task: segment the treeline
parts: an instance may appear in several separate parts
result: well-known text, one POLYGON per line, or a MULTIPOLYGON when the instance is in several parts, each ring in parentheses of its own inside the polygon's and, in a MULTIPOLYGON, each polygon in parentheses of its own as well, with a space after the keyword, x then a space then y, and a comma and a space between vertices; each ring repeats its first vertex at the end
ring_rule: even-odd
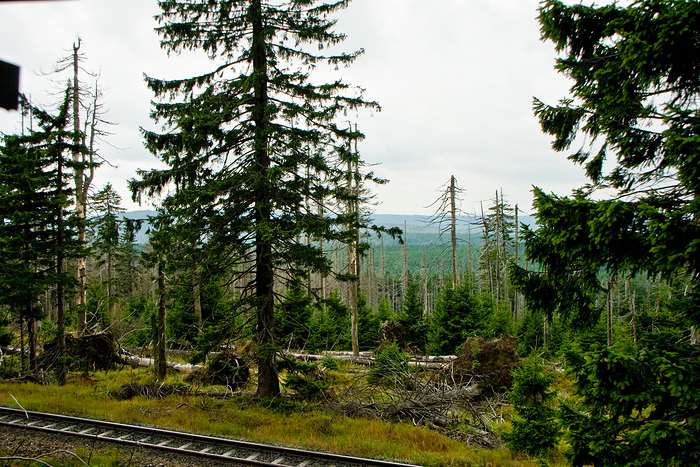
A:
MULTIPOLYGON (((609 281, 611 289, 600 292, 596 302, 601 310, 610 308, 611 322, 604 313, 584 331, 558 315, 550 316, 529 310, 508 277, 509 264, 527 264, 522 257, 516 258, 515 208, 503 202, 500 194, 498 206, 493 199, 486 213, 472 228, 466 240, 461 233, 455 253, 459 274, 457 285, 453 286, 450 267, 451 245, 438 243, 413 245, 407 242, 385 246, 382 237, 367 237, 357 277, 347 278, 347 249, 340 243, 325 245, 325 254, 333 264, 332 274, 312 274, 287 286, 281 282, 276 285, 275 320, 275 341, 278 348, 314 352, 352 349, 350 290, 359 286, 358 306, 358 344, 361 350, 376 350, 381 342, 395 341, 406 351, 418 354, 454 354, 468 337, 476 335, 493 339, 508 333, 519 337, 521 356, 540 350, 552 355, 576 345, 613 342, 619 345, 634 345, 640 326, 659 325, 674 318, 669 313, 684 283, 673 284, 631 274, 623 281, 609 281)), ((109 184, 89 197, 85 251, 87 281, 84 330, 79 331, 79 308, 75 292, 77 285, 71 274, 78 262, 69 258, 64 269, 65 282, 64 327, 73 332, 111 332, 124 346, 149 347, 153 345, 159 306, 164 306, 167 348, 192 350, 201 360, 216 344, 239 345, 251 339, 255 331, 254 311, 239 312, 236 305, 245 286, 245 276, 231 282, 235 274, 204 258, 193 270, 181 270, 154 261, 154 245, 136 243, 136 231, 152 219, 125 219, 120 197, 109 184)), ((30 299, 32 306, 21 306, 16 296, 9 293, 11 270, 5 267, 4 345, 13 344, 22 349, 24 372, 37 370, 36 350, 56 337, 59 315, 58 284, 49 282, 30 299)), ((64 216, 73 225, 79 221, 74 210, 67 209, 64 216)), ((65 231, 64 242, 77 242, 76 230, 65 231)), ((3 155, 8 157, 13 138, 6 137, 3 155)), ((2 164, 5 175, 13 165, 2 164)), ((6 241, 16 234, 6 233, 6 241)), ((603 271, 599 280, 607 281, 603 271)), ((55 257, 47 258, 54 265, 55 257)))

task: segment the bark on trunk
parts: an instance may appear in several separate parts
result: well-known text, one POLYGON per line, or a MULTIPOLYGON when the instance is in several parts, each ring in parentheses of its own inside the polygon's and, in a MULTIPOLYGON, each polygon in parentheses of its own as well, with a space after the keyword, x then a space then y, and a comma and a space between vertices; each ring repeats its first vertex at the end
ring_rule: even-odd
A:
MULTIPOLYGON (((80 88, 78 76, 79 71, 78 60, 78 51, 80 47, 80 39, 73 49, 73 114, 74 148, 72 156, 75 163, 74 173, 76 213, 80 221, 78 228, 78 237, 81 242, 86 242, 86 191, 83 184, 84 169, 81 165, 83 157, 80 152, 79 147, 81 142, 80 131, 80 88)), ((78 334, 82 335, 85 331, 86 325, 86 291, 87 287, 86 268, 86 257, 77 257, 77 281, 76 306, 76 325, 78 334)))
POLYGON ((274 267, 271 242, 263 234, 264 227, 271 223, 270 193, 267 188, 269 167, 271 163, 268 152, 268 144, 267 129, 269 125, 269 117, 265 115, 268 102, 266 41, 263 28, 261 0, 252 0, 249 8, 253 29, 252 44, 253 72, 256 76, 254 88, 255 105, 252 111, 252 116, 255 126, 254 152, 260 184, 256 187, 255 218, 257 230, 256 237, 256 267, 255 290, 257 313, 257 327, 256 334, 258 369, 258 384, 257 393, 259 397, 276 397, 280 392, 278 376, 275 363, 276 347, 274 337, 274 312, 273 303, 274 267))
POLYGON ((167 370, 166 355, 166 331, 165 324, 166 318, 165 298, 166 290, 164 268, 163 261, 159 261, 158 266, 158 315, 153 317, 153 328, 154 366, 156 377, 161 380, 165 379, 167 370))
POLYGON ((450 190, 450 205, 451 227, 451 245, 452 281, 453 288, 456 288, 458 283, 457 270, 456 247, 457 249, 456 222, 456 188, 455 177, 451 175, 450 190))
MULTIPOLYGON (((65 294, 62 277, 64 273, 64 243, 65 245, 64 230, 63 206, 59 204, 56 216, 57 242, 56 269, 58 279, 56 289, 57 303, 56 307, 57 311, 57 320, 56 324, 57 332, 57 350, 58 352, 56 372, 58 385, 66 385, 67 379, 66 344, 65 339, 65 294)), ((59 194, 63 191, 63 154, 59 153, 57 157, 57 190, 59 194)))

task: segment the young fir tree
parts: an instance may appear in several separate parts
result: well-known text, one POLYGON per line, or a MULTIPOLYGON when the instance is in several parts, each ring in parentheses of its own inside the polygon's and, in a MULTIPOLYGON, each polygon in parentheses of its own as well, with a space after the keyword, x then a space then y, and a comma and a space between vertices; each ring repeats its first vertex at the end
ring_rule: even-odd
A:
POLYGON ((377 348, 379 343, 379 332, 381 323, 377 315, 369 305, 366 293, 361 292, 358 297, 358 346, 360 350, 372 350, 377 348))
POLYGON ((484 303, 484 298, 476 295, 471 282, 471 278, 467 276, 455 289, 450 285, 444 287, 437 298, 427 334, 428 340, 428 349, 431 355, 450 355, 455 353, 468 337, 476 335, 488 335, 488 314, 490 310, 489 304, 484 303))
POLYGON ((256 317, 255 344, 259 374, 258 396, 275 396, 280 392, 275 360, 278 347, 275 338, 274 309, 274 283, 290 277, 307 277, 309 271, 330 272, 329 262, 315 244, 304 242, 305 237, 346 241, 344 230, 334 228, 338 219, 318 216, 318 210, 309 208, 333 197, 333 190, 341 185, 342 171, 329 158, 333 151, 363 135, 335 124, 345 111, 364 107, 378 108, 378 104, 364 100, 360 91, 338 80, 331 83, 315 84, 309 74, 316 65, 346 66, 353 62, 363 51, 325 55, 317 51, 338 45, 345 37, 333 31, 335 21, 329 16, 348 5, 349 1, 324 2, 309 0, 279 2, 220 0, 159 1, 162 12, 158 17, 162 48, 173 53, 199 49, 216 61, 212 71, 195 77, 167 81, 148 77, 148 84, 158 99, 152 115, 165 125, 162 133, 145 131, 147 147, 168 165, 167 169, 140 172, 142 179, 130 182, 135 195, 165 193, 164 213, 170 220, 172 241, 212 258, 218 258, 226 267, 245 272, 237 278, 245 283, 238 309, 252 309, 256 317))
POLYGON ((409 277, 409 281, 404 299, 402 303, 402 311, 397 320, 401 324, 406 341, 405 344, 410 347, 416 347, 422 350, 425 348, 427 330, 423 320, 423 303, 421 299, 419 286, 414 278, 409 277))
POLYGON ((276 329, 278 340, 283 343, 286 348, 290 348, 296 350, 301 350, 305 348, 309 339, 311 331, 312 305, 312 299, 306 292, 305 288, 300 282, 294 282, 285 295, 283 303, 278 309, 278 313, 276 319, 277 324, 276 329))
POLYGON ((94 239, 92 243, 98 266, 104 268, 104 278, 103 282, 106 286, 108 311, 112 314, 115 301, 114 265, 119 255, 120 233, 120 223, 119 214, 125 211, 121 205, 121 198, 109 182, 104 188, 90 197, 90 206, 95 215, 90 220, 91 226, 94 230, 94 239))

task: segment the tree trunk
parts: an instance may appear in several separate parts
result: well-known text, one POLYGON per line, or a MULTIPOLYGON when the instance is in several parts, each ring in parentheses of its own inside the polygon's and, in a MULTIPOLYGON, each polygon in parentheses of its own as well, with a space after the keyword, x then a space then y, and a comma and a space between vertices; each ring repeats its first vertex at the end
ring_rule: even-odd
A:
MULTIPOLYGON (((348 284, 348 297, 351 313, 351 336, 352 352, 355 357, 359 357, 359 338, 358 327, 359 315, 358 304, 359 280, 358 241, 358 233, 355 225, 349 225, 352 235, 352 240, 347 244, 348 266, 348 274, 352 275, 353 279, 348 284)), ((352 156, 348 161, 347 176, 347 189, 351 199, 348 203, 348 213, 354 223, 359 216, 358 205, 356 198, 359 194, 354 181, 356 167, 353 166, 352 156)))
MULTIPOLYGON (((507 306, 511 306, 510 298, 510 294, 508 282, 508 274, 507 265, 508 257, 506 237, 505 233, 507 226, 504 209, 505 209, 504 197, 502 188, 500 189, 500 206, 498 210, 500 219, 499 226, 501 226, 501 240, 502 250, 500 271, 502 271, 502 297, 506 302, 507 306)), ((510 308, 511 312, 512 308, 510 308)))
POLYGON ((495 217, 496 221, 495 234, 495 265, 494 270, 495 274, 496 290, 495 296, 496 298, 495 302, 496 308, 498 308, 499 302, 502 297, 501 265, 500 237, 501 233, 500 216, 500 207, 498 189, 496 192, 496 210, 495 217))
POLYGON ((402 285, 402 289, 401 291, 402 303, 405 296, 408 284, 408 275, 407 252, 407 224, 405 220, 404 227, 404 234, 403 257, 403 266, 402 285))
POLYGON ((484 232, 484 249, 486 254, 486 258, 487 272, 489 283, 489 291, 495 304, 497 302, 494 296, 494 287, 493 278, 491 257, 490 250, 489 231, 488 222, 484 214, 483 207, 483 203, 481 203, 481 210, 482 224, 484 232))
POLYGON ((157 317, 153 316, 153 338, 154 368, 156 376, 161 381, 165 379, 167 370, 166 355, 166 309, 165 305, 166 295, 166 289, 164 269, 164 263, 161 259, 158 263, 158 308, 157 317))
POLYGON ((25 373, 27 370, 27 363, 25 353, 25 343, 24 318, 21 312, 19 316, 20 334, 20 367, 22 372, 25 373))
MULTIPOLYGON (((324 273, 320 273, 320 280, 321 298, 325 300, 327 298, 327 294, 326 290, 327 286, 327 279, 324 273)), ((318 204, 318 214, 321 219, 323 219, 325 215, 324 210, 324 199, 322 198, 318 204)), ((319 249, 321 254, 325 256, 324 243, 324 237, 321 235, 318 240, 319 249)))
MULTIPOLYGON (((56 373, 58 385, 64 386, 67 382, 67 361, 65 335, 65 294, 62 276, 64 273, 64 246, 65 242, 64 233, 63 204, 59 202, 58 211, 56 215, 57 243, 56 266, 56 271, 58 279, 56 289, 56 294, 57 302, 56 306, 57 312, 57 320, 56 324, 57 334, 57 362, 56 373)), ((60 151, 57 156, 57 192, 62 194, 63 188, 63 155, 60 151)))
POLYGON ((456 251, 457 247, 456 224, 456 188, 455 177, 451 175, 450 186, 450 212, 451 226, 450 230, 451 234, 451 255, 452 277, 453 290, 457 287, 458 282, 457 271, 457 260, 456 251))
POLYGON ((279 380, 275 363, 276 349, 274 335, 274 267, 271 241, 264 236, 263 231, 271 222, 270 194, 268 188, 268 173, 271 163, 268 152, 268 142, 267 129, 269 125, 269 117, 266 113, 268 101, 267 47, 262 18, 261 0, 251 0, 249 8, 249 12, 253 28, 252 44, 253 68, 256 78, 254 86, 254 106, 252 110, 252 118, 255 124, 254 148, 256 167, 260 180, 255 188, 256 262, 255 292, 257 312, 257 324, 256 335, 258 370, 258 384, 257 393, 259 397, 275 397, 280 393, 279 380))
POLYGON ((199 268, 197 268, 193 275, 193 279, 194 283, 193 286, 194 312, 197 319, 198 335, 202 330, 203 319, 202 315, 201 292, 201 277, 199 268))
MULTIPOLYGON (((516 203, 515 208, 515 224, 514 253, 514 260, 515 264, 519 266, 519 227, 518 210, 518 206, 516 203)), ((520 313, 520 293, 516 290, 514 294, 514 300, 513 317, 516 322, 520 313)))
POLYGON ((386 262, 385 253, 384 240, 383 236, 380 236, 381 260, 381 281, 382 297, 387 297, 387 291, 388 289, 386 277, 386 262))
POLYGON ((609 280, 607 285, 606 296, 606 318, 607 342, 607 346, 610 347, 613 345, 612 322, 612 310, 613 306, 612 301, 612 282, 613 281, 609 280))
MULTIPOLYGON (((73 115, 74 147, 72 156, 75 163, 74 172, 75 194, 75 211, 80 221, 78 227, 78 237, 81 242, 86 242, 86 218, 87 192, 84 186, 84 169, 81 164, 84 157, 80 152, 79 147, 82 141, 80 135, 80 88, 78 76, 79 70, 79 63, 78 51, 80 47, 80 39, 77 44, 73 46, 73 115)), ((86 327, 86 292, 87 288, 86 265, 86 257, 82 256, 77 259, 76 323, 78 335, 83 335, 86 327)))
POLYGON ((36 326, 34 314, 34 308, 29 302, 27 305, 27 335, 29 350, 29 371, 33 372, 37 370, 37 349, 36 326))

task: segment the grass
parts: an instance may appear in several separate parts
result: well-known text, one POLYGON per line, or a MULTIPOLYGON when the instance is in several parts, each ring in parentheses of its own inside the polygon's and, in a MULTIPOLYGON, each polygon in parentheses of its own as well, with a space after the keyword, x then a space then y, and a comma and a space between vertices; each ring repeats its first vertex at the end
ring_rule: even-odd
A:
MULTIPOLYGON (((152 375, 147 369, 126 369, 107 373, 101 372, 87 378, 72 374, 66 386, 0 382, 0 404, 35 411, 51 412, 132 424, 141 424, 182 431, 234 438, 255 442, 278 444, 355 456, 383 459, 394 459, 408 463, 430 466, 481 466, 486 467, 537 466, 536 461, 516 456, 506 449, 475 449, 423 427, 406 424, 351 418, 341 415, 314 410, 294 411, 284 407, 250 403, 248 399, 236 397, 223 400, 191 395, 152 399, 141 397, 118 402, 109 394, 128 382, 152 382, 152 375)), ((168 378, 168 383, 180 382, 178 376, 168 378)))

